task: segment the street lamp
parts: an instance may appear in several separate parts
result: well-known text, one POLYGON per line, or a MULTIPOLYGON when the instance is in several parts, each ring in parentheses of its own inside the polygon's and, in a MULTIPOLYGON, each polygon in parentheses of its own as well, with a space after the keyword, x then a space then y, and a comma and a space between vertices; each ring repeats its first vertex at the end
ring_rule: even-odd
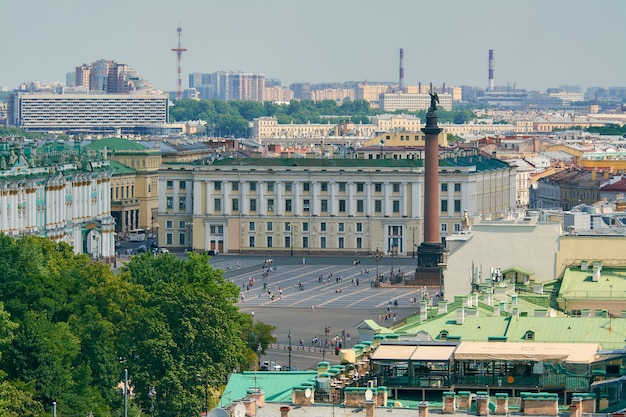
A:
POLYGON ((378 250, 380 249, 376 249, 376 251, 372 256, 376 264, 376 273, 375 286, 378 287, 380 283, 379 268, 379 263, 381 258, 383 257, 383 253, 378 250))
POLYGON ((415 241, 415 231, 420 227, 417 225, 412 225, 409 227, 412 232, 412 245, 413 249, 412 252, 412 257, 415 258, 415 250, 416 246, 415 241))
POLYGON ((391 249, 390 253, 391 259, 391 266, 390 281, 392 280, 394 273, 394 267, 393 260, 394 258, 397 254, 397 247, 393 246, 391 249))
POLYGON ((288 363, 289 369, 287 370, 291 371, 291 353, 292 349, 291 340, 291 331, 289 328, 288 337, 289 344, 288 349, 288 363))

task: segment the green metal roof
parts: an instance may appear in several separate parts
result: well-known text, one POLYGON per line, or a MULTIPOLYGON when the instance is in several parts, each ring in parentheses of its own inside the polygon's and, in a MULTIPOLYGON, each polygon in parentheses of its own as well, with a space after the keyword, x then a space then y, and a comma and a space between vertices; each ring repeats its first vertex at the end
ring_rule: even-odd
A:
POLYGON ((105 138, 91 142, 90 144, 86 145, 86 148, 91 149, 102 149, 105 147, 109 150, 115 151, 126 150, 131 150, 144 151, 148 149, 145 146, 136 141, 133 141, 123 138, 110 137, 112 138, 105 138))
POLYGON ((129 167, 114 160, 109 160, 110 167, 114 169, 113 174, 113 175, 136 174, 137 170, 133 168, 129 167))
POLYGON ((626 292, 626 268, 603 267, 600 275, 598 281, 593 281, 593 271, 591 266, 585 271, 578 267, 570 267, 565 270, 560 290, 559 297, 567 299, 623 299, 626 292))
POLYGON ((260 372, 252 372, 234 373, 230 375, 226 388, 224 389, 224 393, 229 393, 222 396, 219 406, 228 406, 234 401, 245 397, 248 390, 256 387, 264 391, 266 402, 291 402, 291 395, 293 387, 301 385, 304 382, 314 382, 317 377, 317 371, 292 371, 288 372, 280 371, 264 371, 260 372))

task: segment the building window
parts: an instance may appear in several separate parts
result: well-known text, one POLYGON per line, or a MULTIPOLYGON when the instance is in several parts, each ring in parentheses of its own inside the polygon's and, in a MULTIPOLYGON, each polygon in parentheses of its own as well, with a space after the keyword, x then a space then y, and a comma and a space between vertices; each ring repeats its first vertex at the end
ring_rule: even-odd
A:
POLYGON ((308 222, 304 222, 303 224, 302 222, 302 231, 304 232, 308 232, 309 230, 309 224, 308 222))
POLYGON ((462 224, 455 223, 454 226, 454 231, 457 232, 462 230, 461 225, 462 224))
POLYGON ((286 201, 285 199, 285 211, 288 212, 292 211, 292 201, 291 199, 287 199, 286 201))
POLYGON ((461 200, 456 199, 455 201, 454 199, 454 211, 456 212, 460 212, 461 210, 461 200))
POLYGON ((285 191, 287 192, 291 192, 292 190, 292 183, 290 182, 286 182, 285 185, 285 191))
POLYGON ((320 248, 322 249, 326 249, 327 246, 326 241, 326 237, 321 237, 320 240, 320 248))
POLYGON ((439 333, 439 339, 442 340, 447 340, 448 334, 448 332, 444 330, 439 333))
POLYGON ((382 212, 382 200, 375 200, 374 203, 374 208, 375 212, 379 213, 382 212))
POLYGON ((380 183, 375 183, 374 186, 375 192, 382 192, 382 184, 380 183))
POLYGON ((308 248, 309 246, 309 238, 307 236, 303 236, 302 239, 302 247, 304 248, 308 248))
POLYGON ((152 189, 151 185, 153 184, 148 184, 148 193, 151 193, 151 187, 152 189))
POLYGON ((447 212, 448 210, 448 201, 446 200, 441 200, 441 212, 447 212))
POLYGON ((131 188, 131 196, 133 199, 135 195, 134 190, 134 185, 132 185, 131 188))
POLYGON ((223 226, 221 225, 210 225, 210 233, 214 235, 222 235, 223 233, 223 226))
POLYGON ((575 317, 582 317, 582 310, 577 310, 575 309, 570 311, 570 316, 575 317))
POLYGON ((214 210, 217 211, 221 211, 221 199, 215 199, 214 202, 214 210))
POLYGON ((268 248, 272 248, 273 246, 273 237, 271 236, 267 236, 267 246, 268 248))
POLYGON ((443 192, 447 192, 448 190, 448 184, 446 183, 441 183, 441 191, 443 192))
POLYGON ((363 247, 362 244, 362 239, 361 237, 357 237, 356 240, 356 247, 357 249, 361 249, 363 247))
POLYGON ((322 232, 326 232, 327 230, 327 224, 325 222, 321 222, 323 223, 320 223, 320 231, 322 232))
POLYGON ((285 236, 284 239, 284 247, 287 248, 291 248, 291 236, 285 236))
POLYGON ((284 229, 286 232, 290 232, 291 230, 291 223, 289 222, 285 222, 284 225, 284 229))
POLYGON ((364 200, 357 200, 356 203, 356 211, 360 213, 362 213, 364 210, 364 200))
POLYGON ((186 221, 182 220, 180 221, 179 222, 178 228, 181 229, 185 229, 186 227, 186 221))
POLYGON ((534 332, 529 330, 529 331, 526 332, 525 337, 526 340, 534 340, 534 336, 535 336, 534 332))
POLYGON ((219 181, 215 181, 213 182, 214 188, 214 190, 217 191, 221 191, 221 182, 219 181))
POLYGON ((343 249, 345 248, 344 239, 345 241, 344 237, 339 237, 338 240, 338 247, 339 249, 343 249))
POLYGON ((398 200, 393 200, 392 202, 393 212, 395 213, 399 213, 400 211, 400 201, 398 200))
POLYGON ((249 221, 249 231, 254 232, 255 230, 255 222, 251 221, 250 223, 249 221))
POLYGON ((345 223, 341 222, 339 223, 338 224, 338 232, 345 232, 345 223))
POLYGON ((257 210, 257 200, 255 199, 251 199, 249 202, 250 211, 252 212, 256 212, 257 210))
POLYGON ((328 200, 324 199, 322 200, 321 201, 321 211, 324 212, 328 211, 328 200))
POLYGON ((186 237, 185 233, 179 233, 179 244, 180 246, 184 246, 186 243, 186 237))
POLYGON ((173 207, 173 197, 167 197, 166 200, 166 205, 167 209, 172 209, 173 207))
POLYGON ((166 222, 166 228, 168 229, 172 229, 173 227, 173 221, 169 220, 167 221, 166 222))
POLYGON ((239 182, 235 181, 233 181, 232 183, 231 181, 232 191, 238 191, 239 189, 239 182))
POLYGON ((344 182, 340 182, 339 184, 338 182, 339 192, 345 192, 346 190, 346 183, 344 182))
POLYGON ((393 190, 393 192, 400 192, 400 185, 401 184, 395 183, 392 184, 393 190))
POLYGON ((275 187, 275 183, 273 182, 268 182, 267 185, 267 191, 269 192, 273 192, 275 187))
POLYGON ((323 182, 322 184, 321 182, 321 190, 322 192, 326 192, 328 189, 328 184, 327 182, 323 182))
POLYGON ((442 223, 441 226, 441 231, 443 232, 447 232, 447 225, 446 223, 442 223))
POLYGON ((249 246, 250 248, 254 248, 255 246, 255 236, 249 236, 249 246))
POLYGON ((186 181, 179 181, 179 189, 186 189, 186 181))
POLYGON ((357 192, 363 192, 364 190, 364 183, 360 183, 362 182, 356 184, 357 188, 357 192))
POLYGON ((186 197, 179 197, 179 209, 183 210, 186 209, 186 197))
POLYGON ((357 222, 356 225, 356 232, 362 232, 363 230, 363 224, 359 222, 357 222))
POLYGON ((173 181, 169 181, 169 179, 166 183, 166 188, 169 190, 173 189, 173 181))
POLYGON ((269 212, 273 212, 274 210, 274 200, 272 199, 268 199, 267 202, 267 209, 269 212))
POLYGON ((459 183, 455 183, 454 186, 454 191, 456 192, 460 192, 461 190, 461 184, 459 183))
POLYGON ((268 232, 269 231, 273 231, 273 222, 267 222, 266 227, 268 232))
POLYGON ((232 202, 232 211, 239 211, 239 200, 237 199, 233 199, 232 202))
POLYGON ((303 184, 303 191, 305 192, 309 192, 310 190, 310 183, 306 182, 304 183, 303 184))
POLYGON ((171 233, 167 233, 166 236, 166 244, 169 245, 173 245, 173 234, 171 233))
POLYGON ((303 211, 305 212, 309 212, 310 208, 310 203, 308 199, 304 199, 306 200, 303 200, 303 211))
POLYGON ((256 191, 257 187, 257 183, 255 182, 251 182, 250 181, 249 186, 250 191, 256 191))
POLYGON ((345 212, 346 210, 346 200, 339 200, 339 212, 345 212))

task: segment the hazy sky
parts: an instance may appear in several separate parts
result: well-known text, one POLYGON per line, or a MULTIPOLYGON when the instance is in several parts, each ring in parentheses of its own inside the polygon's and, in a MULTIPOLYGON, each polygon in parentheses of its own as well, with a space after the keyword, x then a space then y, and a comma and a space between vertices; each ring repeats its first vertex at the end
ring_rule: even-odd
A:
POLYGON ((626 86, 626 0, 306 0, 0 0, 0 85, 12 89, 27 81, 65 81, 65 74, 81 64, 105 58, 129 64, 156 88, 171 91, 176 89, 176 54, 170 50, 177 45, 177 25, 182 25, 182 46, 188 49, 182 57, 183 88, 187 88, 189 72, 239 71, 264 74, 269 78, 279 78, 284 86, 293 82, 398 81, 399 49, 404 48, 405 86, 421 83, 487 87, 488 49, 494 49, 495 85, 515 84, 519 88, 539 90, 560 85, 603 86, 626 86))

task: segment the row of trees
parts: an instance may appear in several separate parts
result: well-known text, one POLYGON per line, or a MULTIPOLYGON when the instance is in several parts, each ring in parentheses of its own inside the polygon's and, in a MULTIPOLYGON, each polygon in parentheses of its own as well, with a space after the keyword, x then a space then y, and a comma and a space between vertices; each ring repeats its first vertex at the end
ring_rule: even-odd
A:
MULTIPOLYGON (((269 102, 246 101, 196 100, 177 100, 170 110, 170 120, 175 121, 203 120, 207 122, 207 135, 222 137, 249 137, 249 122, 258 117, 276 117, 278 124, 326 123, 332 115, 331 123, 337 124, 342 122, 363 123, 370 123, 370 117, 382 113, 377 109, 371 108, 369 102, 362 100, 353 101, 348 99, 339 106, 335 100, 314 101, 308 100, 293 100, 288 104, 280 104, 269 102)), ((440 109, 438 113, 440 122, 462 124, 473 119, 477 116, 469 109, 462 109, 455 111, 447 111, 440 109)), ((424 122, 426 118, 426 110, 415 112, 400 111, 394 112, 418 116, 424 122)))
POLYGON ((116 276, 106 264, 92 262, 86 255, 75 255, 69 245, 35 237, 13 238, 0 234, 0 353, 0 416, 50 416, 52 403, 56 402, 59 415, 83 416, 91 412, 98 416, 121 415, 123 402, 120 385, 127 368, 133 395, 129 405, 129 416, 149 415, 150 407, 160 416, 196 415, 204 406, 204 381, 224 381, 230 372, 248 369, 255 363, 258 346, 262 353, 273 340, 272 326, 252 320, 250 315, 239 312, 236 306, 239 290, 235 284, 226 282, 221 271, 210 267, 207 256, 190 253, 188 259, 179 259, 172 255, 153 256, 147 253, 133 258, 116 276))

